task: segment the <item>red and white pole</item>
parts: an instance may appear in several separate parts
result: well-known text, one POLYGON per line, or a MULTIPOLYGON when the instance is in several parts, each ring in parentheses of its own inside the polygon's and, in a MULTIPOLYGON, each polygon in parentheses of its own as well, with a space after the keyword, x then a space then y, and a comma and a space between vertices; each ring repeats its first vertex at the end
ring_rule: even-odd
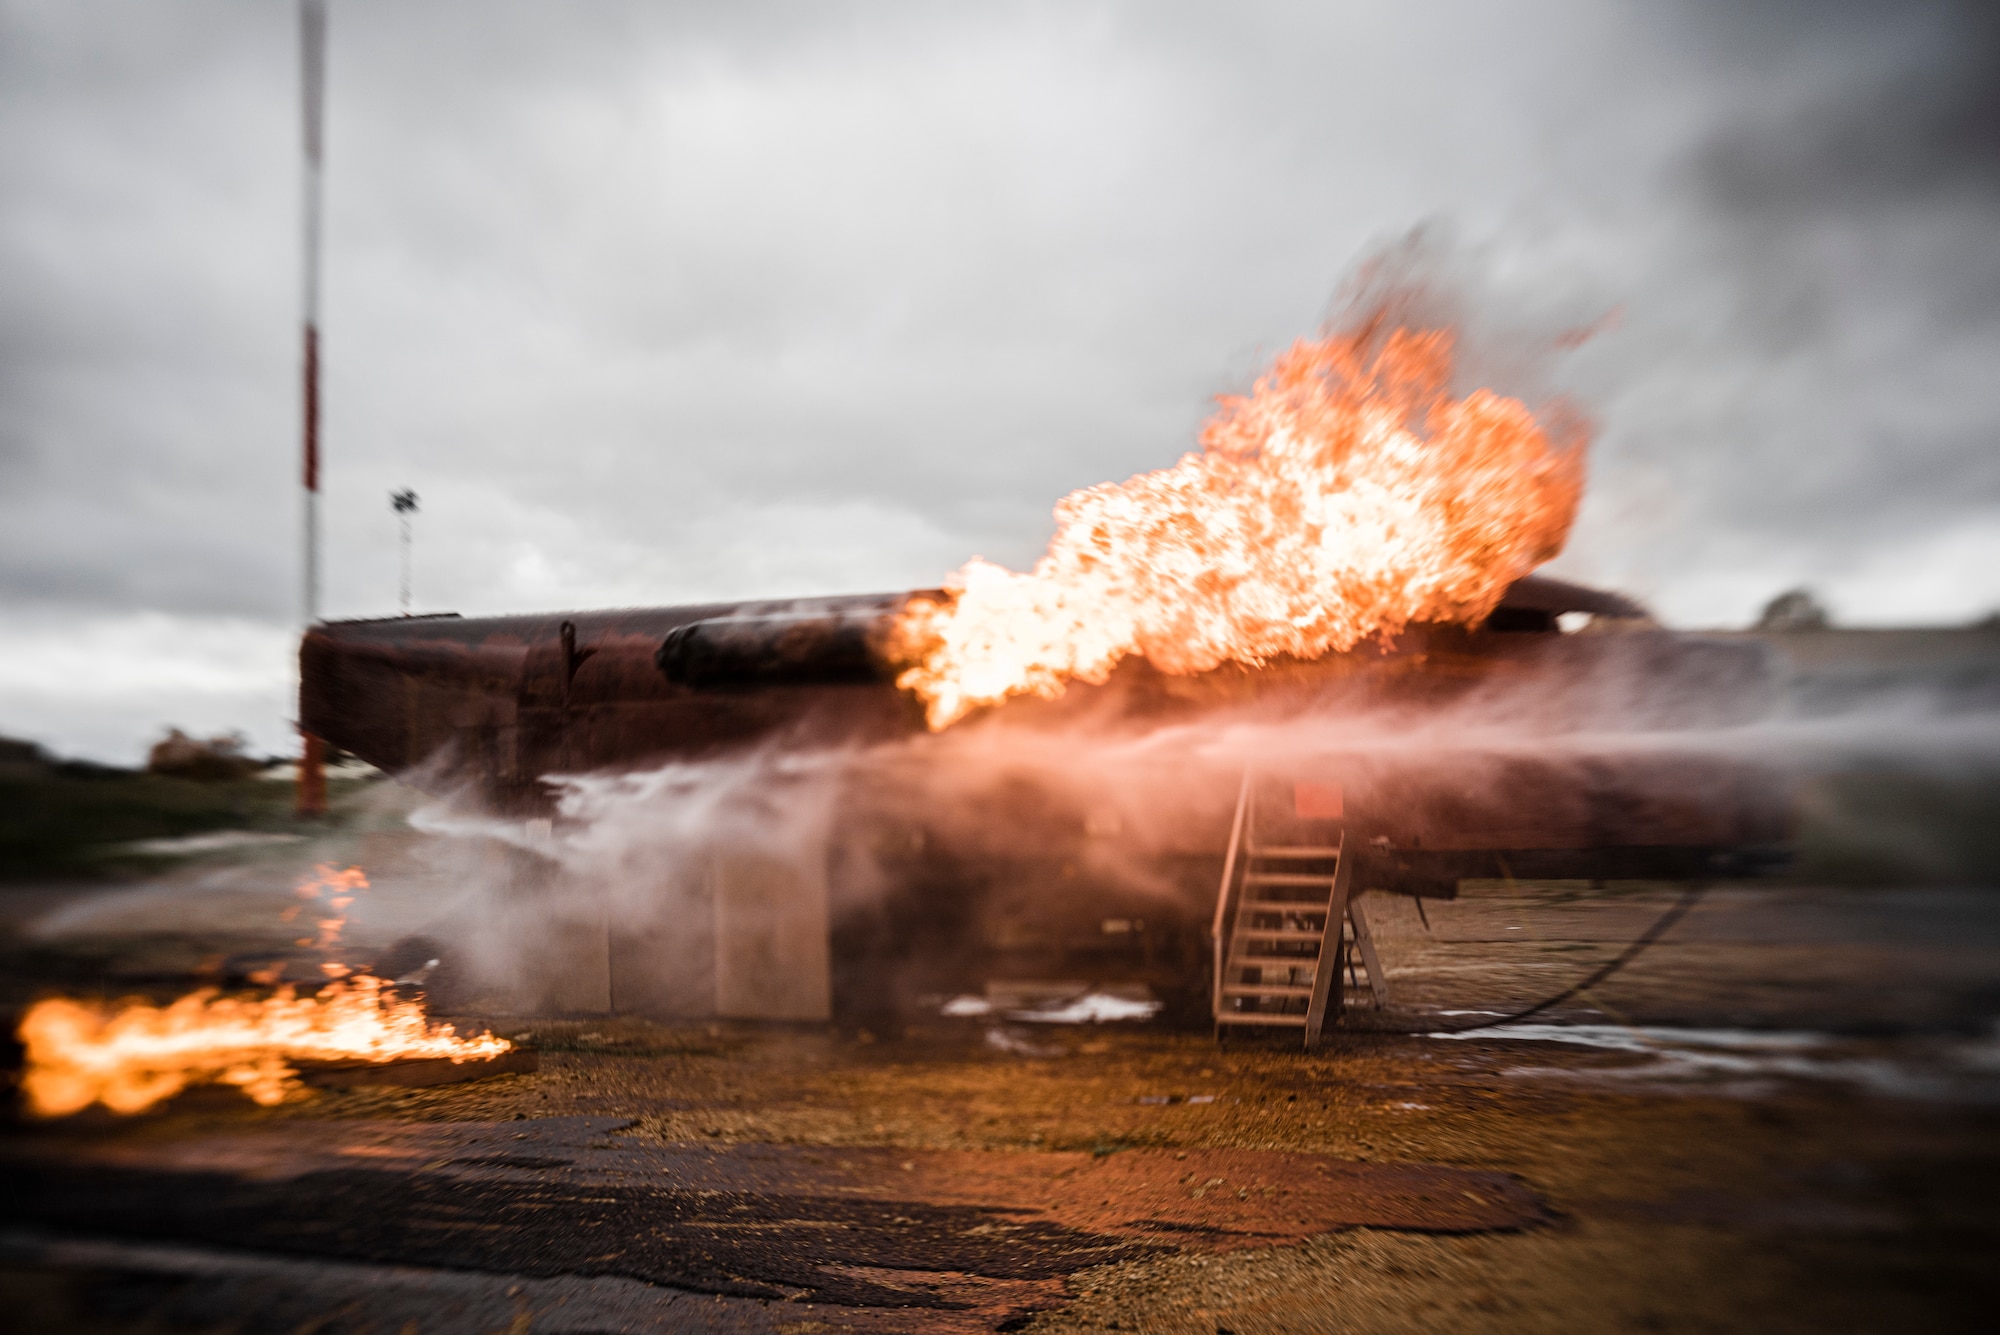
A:
MULTIPOLYGON (((319 308, 326 17, 325 0, 300 0, 303 149, 302 246, 303 381, 302 430, 303 437, 302 596, 304 623, 310 628, 320 617, 321 574, 320 569, 319 308)), ((299 815, 321 815, 326 810, 325 742, 302 729, 303 748, 298 773, 296 808, 299 815)))

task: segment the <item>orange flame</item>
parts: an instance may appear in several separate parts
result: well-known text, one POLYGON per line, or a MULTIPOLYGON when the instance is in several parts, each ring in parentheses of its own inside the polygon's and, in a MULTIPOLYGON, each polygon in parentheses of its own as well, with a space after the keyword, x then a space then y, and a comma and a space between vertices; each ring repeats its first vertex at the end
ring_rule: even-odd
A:
POLYGON ((280 914, 280 921, 292 922, 308 907, 317 907, 312 901, 323 901, 330 915, 312 920, 318 936, 298 938, 293 944, 328 952, 337 947, 346 924, 347 913, 360 891, 369 889, 369 882, 360 868, 352 866, 338 871, 330 864, 322 863, 300 881, 293 892, 303 901, 280 914))
POLYGON ((299 996, 289 986, 264 999, 227 997, 207 988, 162 1007, 135 1001, 110 1006, 54 998, 33 1005, 19 1026, 28 1065, 22 1083, 31 1112, 44 1117, 63 1116, 99 1103, 120 1114, 137 1113, 197 1083, 217 1083, 239 1087, 258 1104, 275 1105, 301 1086, 294 1062, 333 1062, 436 1058, 457 1062, 494 1057, 513 1048, 509 1040, 489 1035, 461 1039, 450 1025, 431 1024, 419 1003, 384 995, 382 979, 360 976, 330 984, 315 995, 299 996))
POLYGON ((1056 507, 1058 530, 1047 552, 1026 575, 975 558, 948 581, 949 598, 912 600, 898 627, 897 642, 910 666, 897 681, 924 700, 931 728, 944 728, 975 708, 1018 695, 1059 696, 1070 679, 1101 684, 1121 659, 1136 652, 1164 672, 1193 675, 1229 661, 1257 665, 1287 654, 1304 660, 1398 633, 1411 622, 1476 622, 1490 613, 1510 583, 1562 549, 1581 497, 1583 426, 1567 419, 1546 429, 1521 402, 1483 390, 1451 399, 1452 332, 1398 329, 1378 342, 1369 333, 1298 341, 1244 397, 1225 397, 1200 436, 1203 449, 1170 468, 1073 493, 1056 507))

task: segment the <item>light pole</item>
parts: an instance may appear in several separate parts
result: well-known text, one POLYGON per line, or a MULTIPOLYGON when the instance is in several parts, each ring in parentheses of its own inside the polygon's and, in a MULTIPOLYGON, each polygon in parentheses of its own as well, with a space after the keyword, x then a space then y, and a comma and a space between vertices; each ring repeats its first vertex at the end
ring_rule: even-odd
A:
POLYGON ((412 489, 406 489, 390 493, 392 509, 400 519, 401 562, 400 597, 401 614, 406 617, 411 615, 412 589, 412 517, 418 510, 418 496, 412 489))
MULTIPOLYGON (((302 243, 303 404, 302 612, 308 629, 319 620, 321 584, 320 560, 319 341, 318 323, 321 227, 321 188, 326 17, 325 0, 300 0, 302 145, 303 149, 302 243)), ((326 812, 325 743, 302 728, 302 745, 294 807, 300 816, 317 816, 326 812)))

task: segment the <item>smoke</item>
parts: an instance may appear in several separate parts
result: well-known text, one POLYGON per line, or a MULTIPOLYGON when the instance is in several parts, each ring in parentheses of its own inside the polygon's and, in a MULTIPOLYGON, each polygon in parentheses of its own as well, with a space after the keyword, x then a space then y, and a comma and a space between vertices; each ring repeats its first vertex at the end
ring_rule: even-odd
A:
MULTIPOLYGON (((1961 634, 1902 648, 1904 661, 1866 670, 1786 637, 1691 637, 1639 628, 1520 638, 1473 681, 1458 681, 1435 651, 1423 672, 1398 671, 1399 657, 1363 652, 1344 674, 1325 665, 1289 686, 1264 673, 1254 699, 1199 694, 1231 683, 1165 678, 1138 665, 1056 702, 1018 702, 947 731, 877 744, 798 750, 779 743, 638 772, 561 777, 553 819, 538 823, 479 814, 464 797, 425 808, 412 821, 463 863, 459 900, 438 910, 475 991, 520 1010, 814 1018, 831 1005, 849 1024, 884 1031, 918 1002, 1054 958, 1049 942, 1142 923, 1165 978, 1178 966, 1196 978, 1239 784, 1258 774, 1269 809, 1286 807, 1293 779, 1341 785, 1354 835, 1394 846, 1361 889, 1393 889, 1399 857, 1427 856, 1445 896, 1452 876, 1660 876, 1591 860, 1609 846, 1687 845, 1794 853, 1793 875, 1809 882, 1973 882, 2000 873, 2000 659, 1961 634), (1524 849, 1481 871, 1479 849, 1524 849)), ((1757 868, 1685 866, 1672 874, 1729 875, 1757 868)), ((1188 1013, 1199 997, 1165 997, 1188 1013)))
POLYGON ((1615 329, 1622 318, 1615 294, 1577 268, 1511 263, 1499 245, 1472 241, 1449 221, 1436 218, 1365 251, 1327 305, 1323 327, 1334 333, 1402 328, 1450 329, 1455 333, 1452 393, 1462 396, 1480 388, 1523 401, 1544 421, 1576 412, 1559 382, 1563 359, 1582 345, 1615 329))
POLYGON ((642 771, 553 778, 554 815, 524 820, 484 811, 472 789, 459 789, 411 813, 410 826, 433 839, 433 860, 456 866, 453 891, 437 905, 434 932, 451 952, 458 972, 452 991, 491 1008, 551 1014, 628 1010, 673 1014, 710 1014, 721 996, 762 988, 762 1004, 806 1018, 823 1009, 826 979, 775 976, 754 959, 718 954, 719 940, 744 941, 778 965, 791 937, 826 934, 825 861, 832 821, 848 754, 767 748, 642 771), (817 900, 819 909, 801 920, 797 905, 817 900))

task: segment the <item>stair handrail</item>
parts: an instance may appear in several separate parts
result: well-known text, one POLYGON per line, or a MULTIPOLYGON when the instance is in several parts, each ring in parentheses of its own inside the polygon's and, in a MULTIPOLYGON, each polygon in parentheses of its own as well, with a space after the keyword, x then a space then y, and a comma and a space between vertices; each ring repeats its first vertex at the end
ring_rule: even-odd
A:
POLYGON ((1212 983, 1212 1012, 1219 1026, 1224 1014, 1223 986, 1226 963, 1225 931, 1232 906, 1232 886, 1240 851, 1243 846, 1247 814, 1252 790, 1253 770, 1246 766, 1242 778, 1221 880, 1211 935, 1213 952, 1212 983))
POLYGON ((1317 1048, 1330 1010, 1336 1018, 1345 1004, 1339 976, 1344 962, 1343 939, 1351 886, 1351 862, 1346 853, 1347 831, 1344 824, 1336 845, 1337 864, 1328 899, 1328 910, 1304 1027, 1304 1047, 1309 1053, 1317 1048))

